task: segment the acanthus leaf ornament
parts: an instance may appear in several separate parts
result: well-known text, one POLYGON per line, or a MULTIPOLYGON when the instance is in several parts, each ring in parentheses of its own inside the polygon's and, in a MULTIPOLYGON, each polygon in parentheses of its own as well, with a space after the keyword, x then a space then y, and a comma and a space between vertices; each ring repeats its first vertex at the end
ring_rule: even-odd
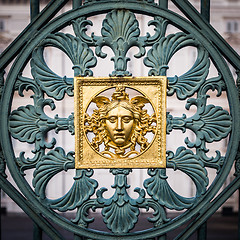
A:
POLYGON ((85 170, 76 170, 76 175, 74 178, 74 182, 72 188, 62 197, 58 199, 52 200, 48 200, 50 206, 54 209, 56 209, 62 212, 65 211, 69 210, 73 210, 80 206, 85 202, 95 193, 95 189, 96 189, 98 185, 97 181, 91 178, 90 178, 93 174, 94 173, 92 169, 87 169, 85 170))
POLYGON ((50 46, 58 48, 64 52, 69 58, 72 61, 74 73, 74 76, 92 76, 93 72, 89 68, 95 67, 97 63, 96 58, 91 50, 86 43, 82 42, 81 39, 70 34, 58 33, 54 34, 51 34, 40 44, 45 47, 50 46))
POLYGON ((95 66, 97 62, 96 58, 91 50, 86 43, 82 42, 80 38, 73 36, 69 34, 58 33, 54 34, 50 34, 33 53, 33 56, 31 62, 32 74, 38 83, 41 88, 51 97, 55 98, 57 100, 62 100, 66 92, 69 96, 73 96, 73 78, 61 77, 54 73, 47 65, 45 61, 43 56, 43 52, 45 47, 50 46, 57 48, 61 50, 69 57, 73 64, 74 76, 80 75, 83 76, 92 76, 93 72, 89 69, 95 66))
POLYGON ((166 76, 166 73, 168 68, 168 63, 175 53, 184 47, 193 45, 194 47, 196 44, 194 40, 191 35, 189 35, 180 32, 175 34, 171 34, 165 37, 163 37, 157 42, 156 42, 148 52, 146 58, 144 58, 144 64, 148 67, 149 67, 153 68, 149 71, 148 75, 151 76, 166 76))
POLYGON ((166 170, 164 169, 148 169, 148 174, 152 177, 147 179, 144 182, 144 187, 145 187, 148 194, 156 201, 161 205, 166 207, 169 209, 181 210, 186 208, 190 208, 193 204, 195 199, 193 198, 186 198, 181 196, 174 191, 170 186, 167 181, 166 170))
POLYGON ((31 69, 32 75, 37 82, 41 89, 45 91, 49 97, 53 97, 57 100, 59 100, 63 99, 65 93, 66 93, 70 96, 74 95, 73 94, 72 91, 73 89, 72 84, 73 80, 71 79, 66 78, 66 76, 62 77, 59 76, 52 71, 47 65, 43 57, 43 48, 41 47, 36 49, 33 53, 33 57, 31 61, 31 69))
POLYGON ((175 170, 179 170, 183 172, 189 176, 193 181, 196 187, 196 197, 200 196, 206 192, 206 188, 209 182, 206 169, 205 170, 204 165, 201 161, 200 158, 196 155, 190 150, 183 147, 179 147, 177 150, 175 156, 174 153, 170 151, 168 152, 167 163, 167 167, 173 168, 175 170))
POLYGON ((127 175, 133 170, 129 169, 111 169, 110 172, 112 172, 115 177, 114 185, 111 187, 116 189, 112 197, 108 198, 104 198, 103 195, 107 190, 106 188, 102 188, 98 190, 96 194, 98 198, 94 199, 90 199, 83 203, 78 209, 76 218, 71 221, 78 223, 80 226, 87 227, 89 223, 93 222, 95 218, 88 218, 88 212, 91 208, 94 212, 98 208, 102 209, 103 220, 107 225, 112 232, 117 234, 126 233, 136 225, 140 212, 140 208, 144 208, 147 212, 149 209, 153 209, 153 217, 149 217, 148 221, 154 224, 155 227, 158 227, 164 223, 171 221, 166 216, 163 206, 156 201, 150 198, 145 198, 145 191, 140 188, 135 188, 134 191, 139 194, 139 197, 136 199, 131 198, 126 190, 131 186, 127 184, 127 175), (124 218, 125 219, 124 224, 121 224, 121 220, 124 218), (114 210, 114 214, 112 214, 114 210))
POLYGON ((202 141, 210 143, 214 141, 219 141, 224 138, 228 135, 231 129, 231 124, 232 120, 231 117, 227 111, 218 106, 211 105, 203 106, 201 100, 197 99, 189 99, 188 104, 187 102, 186 108, 189 109, 191 105, 197 105, 197 112, 191 117, 187 118, 185 114, 183 117, 174 117, 168 113, 167 118, 167 132, 170 133, 174 129, 181 129, 184 133, 188 129, 192 130, 196 136, 196 140, 192 143, 187 137, 185 141, 189 148, 202 146, 202 141), (221 123, 216 126, 216 122, 221 123))
POLYGON ((168 78, 169 82, 169 87, 168 96, 169 96, 173 95, 175 91, 177 96, 180 100, 183 100, 187 98, 187 97, 191 97, 201 86, 206 79, 207 76, 209 71, 210 62, 209 57, 207 53, 204 49, 200 48, 198 48, 198 56, 194 64, 191 69, 182 75, 178 77, 179 76, 170 77, 168 78))
MULTIPOLYGON (((51 148, 54 144, 55 140, 54 139, 50 145, 44 141, 44 134, 52 129, 54 129, 56 125, 44 112, 39 109, 38 109, 31 105, 26 105, 28 106, 23 106, 18 108, 18 109, 13 111, 10 117, 10 120, 9 129, 12 134, 13 137, 18 139, 23 142, 33 143, 36 142, 40 142, 36 145, 36 149, 37 151, 40 147, 44 147, 51 148)), ((43 105, 48 104, 47 102, 44 102, 43 105)))
POLYGON ((93 22, 84 18, 79 18, 73 21, 73 28, 76 35, 78 37, 85 43, 86 43, 90 46, 96 46, 96 55, 102 58, 104 58, 108 55, 102 51, 102 47, 107 46, 111 48, 115 56, 110 59, 114 62, 114 70, 110 76, 122 77, 127 76, 131 76, 131 73, 127 69, 127 62, 131 59, 126 56, 128 51, 135 46, 139 48, 139 52, 133 56, 137 58, 142 57, 145 53, 145 46, 151 46, 158 40, 165 35, 168 22, 167 20, 160 17, 155 17, 154 20, 149 21, 148 25, 151 26, 151 25, 155 26, 155 33, 152 37, 148 32, 145 36, 140 36, 140 31, 139 24, 135 16, 132 12, 121 9, 117 9, 119 10, 114 10, 107 14, 107 15, 103 22, 101 32, 102 36, 97 36, 92 32, 91 37, 86 34, 87 29, 87 25, 93 26, 93 22))
POLYGON ((33 176, 34 176, 33 181, 33 185, 35 189, 36 194, 42 199, 46 199, 46 195, 45 193, 46 187, 51 178, 55 176, 58 173, 64 170, 66 171, 69 169, 73 169, 74 167, 74 160, 73 156, 74 152, 71 152, 66 155, 64 149, 63 149, 59 147, 53 150, 52 150, 44 156, 42 158, 37 164, 33 176))

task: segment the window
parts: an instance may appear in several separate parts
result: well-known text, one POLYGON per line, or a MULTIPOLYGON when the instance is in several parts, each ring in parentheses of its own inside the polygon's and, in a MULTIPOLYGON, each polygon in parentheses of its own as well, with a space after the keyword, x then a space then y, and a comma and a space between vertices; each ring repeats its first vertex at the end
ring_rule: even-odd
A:
POLYGON ((237 33, 239 30, 239 22, 236 20, 229 20, 228 19, 227 24, 226 28, 228 29, 226 29, 228 33, 237 33))
POLYGON ((5 29, 5 24, 3 23, 5 23, 3 19, 0 19, 0 32, 3 32, 5 29))

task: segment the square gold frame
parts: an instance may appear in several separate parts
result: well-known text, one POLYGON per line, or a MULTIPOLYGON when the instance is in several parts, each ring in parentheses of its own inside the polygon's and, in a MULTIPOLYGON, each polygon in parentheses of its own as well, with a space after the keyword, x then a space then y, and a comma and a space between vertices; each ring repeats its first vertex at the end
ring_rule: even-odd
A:
POLYGON ((155 77, 123 77, 119 78, 115 77, 102 78, 86 77, 74 77, 74 106, 75 144, 75 169, 102 168, 166 168, 166 102, 167 80, 166 76, 157 76, 155 77), (121 85, 132 88, 144 93, 151 101, 156 112, 157 126, 155 136, 149 148, 141 154, 132 158, 120 158, 112 159, 102 156, 92 148, 88 142, 84 132, 84 114, 92 97, 107 88, 119 86, 117 85, 121 85))

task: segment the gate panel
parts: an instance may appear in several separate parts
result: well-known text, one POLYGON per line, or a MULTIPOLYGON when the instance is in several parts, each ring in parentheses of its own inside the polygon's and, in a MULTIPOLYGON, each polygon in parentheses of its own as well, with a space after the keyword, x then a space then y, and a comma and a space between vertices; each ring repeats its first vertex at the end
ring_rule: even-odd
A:
MULTIPOLYGON (((75 0, 73 9, 51 20, 43 27, 43 14, 33 21, 33 26, 41 26, 41 31, 37 32, 30 27, 25 31, 32 34, 14 62, 4 84, 1 99, 1 144, 3 155, 1 159, 2 172, 1 179, 1 188, 9 194, 38 225, 54 239, 62 238, 41 216, 75 234, 76 238, 99 239, 166 239, 167 233, 188 222, 188 227, 175 239, 186 239, 218 209, 239 187, 239 158, 238 154, 240 121, 239 112, 239 93, 229 68, 224 58, 230 61, 237 70, 239 57, 232 49, 226 56, 229 47, 212 31, 206 37, 202 30, 188 20, 167 9, 167 1, 160 1, 159 5, 151 1, 135 1, 85 1, 82 6, 75 0), (110 75, 108 86, 112 98, 101 95, 107 88, 93 95, 90 100, 96 104, 93 113, 78 116, 83 128, 82 138, 86 138, 89 131, 94 137, 85 141, 86 145, 104 159, 104 153, 123 159, 126 163, 117 168, 109 168, 109 174, 115 178, 112 187, 113 194, 109 198, 105 196, 110 189, 99 187, 94 167, 83 169, 74 166, 76 157, 81 158, 81 153, 85 148, 77 149, 67 152, 55 138, 46 139, 52 129, 57 134, 61 131, 67 131, 72 135, 76 134, 76 111, 67 117, 51 116, 57 105, 67 97, 78 99, 74 94, 74 77, 81 77, 82 81, 93 78, 89 81, 93 90, 94 75, 100 60, 106 58, 106 65, 110 65, 105 51, 108 47, 112 53, 113 69, 104 76, 110 75), (137 157, 128 158, 130 153, 144 156, 145 149, 150 150, 153 145, 147 137, 147 133, 155 133, 161 123, 166 129, 166 134, 171 136, 177 129, 183 132, 190 131, 194 137, 185 137, 183 146, 179 145, 176 150, 166 150, 166 165, 158 168, 151 167, 145 170, 148 176, 142 183, 142 187, 134 189, 138 196, 134 198, 129 191, 132 187, 129 183, 129 177, 139 166, 137 157), (186 113, 181 116, 174 116, 168 111, 162 120, 158 108, 152 116, 144 104, 151 104, 155 110, 159 100, 155 101, 154 96, 148 97, 143 88, 131 85, 134 77, 129 66, 134 57, 142 60, 141 68, 148 68, 148 76, 144 76, 144 86, 149 86, 152 78, 160 76, 168 78, 167 100, 173 97, 182 102, 186 113), (106 116, 101 118, 102 110, 117 99, 127 105, 124 109, 131 112, 127 120, 121 120, 124 124, 134 121, 134 132, 123 144, 112 137, 110 131, 105 129, 106 116), (47 63, 45 52, 49 47, 58 49, 71 60, 73 72, 72 76, 59 76, 47 63), (49 198, 46 191, 49 184, 60 172, 75 170, 72 188, 64 195, 57 199, 49 198), (194 48, 197 54, 195 61, 188 71, 180 75, 168 76, 171 66, 171 62, 180 51, 189 47, 194 48), (177 170, 189 177, 196 190, 194 197, 186 197, 176 192, 169 183, 168 169, 177 170), (109 231, 101 231, 90 228, 94 218, 89 218, 89 213, 96 210, 101 211, 101 217, 109 231), (152 216, 146 220, 153 224, 152 228, 136 231, 135 227, 143 210, 152 212, 152 216), (236 177, 229 187, 216 197, 230 171, 236 159, 236 177), (150 17, 149 26, 154 26, 154 33, 143 34, 139 25, 139 15, 150 17), (32 146, 32 156, 22 152, 17 155, 13 145, 13 139, 32 146), (229 104, 229 111, 211 103, 212 96, 219 98, 226 93, 229 104), (225 156, 219 151, 211 152, 212 143, 223 140, 227 141, 227 151, 225 156), (25 198, 13 189, 6 179, 5 172, 5 162, 12 176, 25 198), (89 27, 98 23, 93 19, 102 13, 103 19, 100 34, 93 33, 89 27), (13 109, 14 93, 26 101, 28 89, 31 93, 32 103, 19 102, 17 108, 13 109), (184 211, 176 218, 168 218, 167 210, 184 211), (216 170, 216 176, 213 182, 209 182, 208 168, 216 170), (64 217, 58 212, 73 212, 75 216, 72 220, 64 217), (209 72, 210 66, 214 66, 218 73, 211 78, 209 72), (217 44, 212 43, 213 38, 218 43, 222 43, 225 47, 219 51, 217 44), (32 173, 32 184, 25 175, 30 169, 32 173), (29 64, 31 68, 31 77, 24 74, 29 64), (61 30, 70 25, 73 29, 67 33, 61 30), (134 56, 129 53, 133 47, 139 50, 134 56), (167 31, 172 25, 178 30, 173 33, 167 31), (132 97, 129 89, 134 90, 139 94, 132 97), (130 168, 126 162, 130 160, 135 163, 130 168), (99 150, 103 144, 105 150, 99 150), (3 185, 8 183, 9 189, 3 185)), ((7 62, 15 56, 11 48, 3 54, 2 70, 6 67, 7 62)), ((64 1, 50 10, 46 10, 52 17, 64 1)), ((188 0, 181 3, 173 1, 179 8, 189 7, 188 0)), ((159 149, 163 148, 162 138, 153 137, 153 142, 157 140, 159 149)), ((212 28, 202 19, 197 22, 206 29, 212 28)), ((200 17, 189 10, 188 18, 193 21, 193 16, 200 17)), ((23 46, 24 41, 16 40, 17 47, 23 46)))

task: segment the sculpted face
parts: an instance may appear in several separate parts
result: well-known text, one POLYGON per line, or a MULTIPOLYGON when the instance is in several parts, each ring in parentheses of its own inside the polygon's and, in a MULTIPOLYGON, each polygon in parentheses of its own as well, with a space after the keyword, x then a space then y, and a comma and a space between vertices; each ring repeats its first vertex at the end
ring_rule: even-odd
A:
POLYGON ((106 128, 112 141, 118 146, 124 146, 128 141, 132 131, 134 123, 134 120, 132 112, 120 106, 117 106, 117 107, 109 111, 107 115, 106 122, 106 128))

